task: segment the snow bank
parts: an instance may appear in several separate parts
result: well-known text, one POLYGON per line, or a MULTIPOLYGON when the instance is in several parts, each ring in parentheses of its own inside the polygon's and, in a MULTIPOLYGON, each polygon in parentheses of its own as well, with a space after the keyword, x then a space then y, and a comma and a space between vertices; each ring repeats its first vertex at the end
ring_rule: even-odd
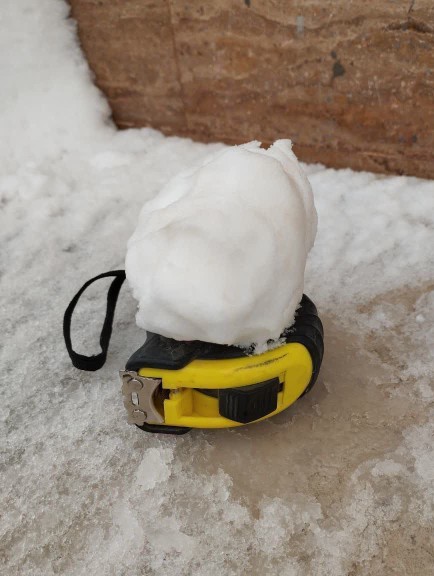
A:
POLYGON ((259 142, 229 148, 209 158, 199 166, 173 178, 155 198, 143 207, 136 230, 129 241, 126 262, 126 273, 139 307, 137 322, 142 328, 181 340, 201 340, 224 344, 248 345, 278 338, 284 329, 292 323, 303 292, 304 276, 307 255, 315 240, 317 218, 310 185, 291 149, 290 140, 279 140, 267 150, 261 149, 259 142))
POLYGON ((0 86, 0 159, 3 166, 15 167, 17 162, 38 162, 71 151, 85 151, 95 143, 101 143, 114 132, 109 123, 110 110, 105 100, 91 81, 91 75, 77 42, 74 20, 66 20, 70 9, 66 2, 54 2, 50 0, 2 0, 0 14, 0 68, 2 75, 0 86))

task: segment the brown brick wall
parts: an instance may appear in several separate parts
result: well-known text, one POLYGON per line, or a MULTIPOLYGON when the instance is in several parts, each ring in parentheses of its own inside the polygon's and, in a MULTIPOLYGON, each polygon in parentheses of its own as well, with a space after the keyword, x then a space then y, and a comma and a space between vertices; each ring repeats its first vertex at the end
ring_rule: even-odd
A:
POLYGON ((430 0, 399 1, 371 0, 352 2, 345 0, 71 0, 72 13, 78 22, 79 35, 98 85, 105 92, 112 107, 114 119, 120 127, 153 126, 168 134, 186 135, 204 141, 244 142, 253 139, 269 142, 281 137, 293 138, 296 153, 304 160, 333 166, 434 177, 434 2, 430 0))

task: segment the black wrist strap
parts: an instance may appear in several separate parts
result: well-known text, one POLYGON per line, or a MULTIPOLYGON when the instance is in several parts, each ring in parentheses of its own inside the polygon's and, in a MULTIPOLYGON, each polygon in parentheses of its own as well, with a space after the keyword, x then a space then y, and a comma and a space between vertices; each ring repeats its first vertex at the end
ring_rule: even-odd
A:
POLYGON ((101 274, 87 281, 70 302, 64 314, 63 327, 63 331, 66 347, 69 355, 74 366, 79 369, 89 371, 95 371, 101 368, 105 363, 112 331, 112 327, 115 309, 119 293, 126 276, 124 270, 117 270, 101 274), (96 355, 90 356, 86 356, 78 353, 73 350, 71 340, 71 321, 74 310, 81 296, 88 287, 96 281, 108 277, 114 277, 107 294, 107 301, 106 314, 100 336, 100 344, 102 352, 96 355))

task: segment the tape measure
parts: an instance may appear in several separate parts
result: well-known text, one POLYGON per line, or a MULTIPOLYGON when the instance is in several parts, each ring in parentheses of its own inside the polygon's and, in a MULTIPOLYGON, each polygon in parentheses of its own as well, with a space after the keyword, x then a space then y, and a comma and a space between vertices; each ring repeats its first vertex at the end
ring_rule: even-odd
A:
MULTIPOLYGON (((324 353, 323 327, 314 304, 305 294, 295 315, 295 323, 283 333, 277 346, 261 354, 253 354, 253 348, 246 349, 197 341, 181 342, 148 332, 146 341, 129 359, 120 374, 125 408, 128 422, 148 432, 183 434, 193 428, 224 428, 244 425, 271 417, 287 408, 311 389, 316 382, 324 353)), ((64 315, 64 334, 66 346, 74 366, 86 370, 97 370, 105 363, 111 332, 116 301, 125 276, 123 269, 100 275, 88 281, 71 301, 64 315), (76 305, 83 292, 95 281, 110 276, 115 277, 108 292, 106 316, 100 338, 102 352, 94 356, 79 355, 73 350, 71 342, 71 318, 76 305)))

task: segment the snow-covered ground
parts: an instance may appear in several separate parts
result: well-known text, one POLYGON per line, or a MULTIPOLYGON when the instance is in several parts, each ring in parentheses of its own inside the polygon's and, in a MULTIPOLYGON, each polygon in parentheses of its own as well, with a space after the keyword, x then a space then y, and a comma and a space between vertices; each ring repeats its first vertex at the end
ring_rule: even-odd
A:
MULTIPOLYGON (((434 182, 307 166, 319 215, 318 237, 308 263, 306 292, 317 302, 326 329, 326 352, 320 380, 312 393, 273 420, 231 431, 198 431, 179 438, 148 435, 126 424, 117 372, 131 352, 142 343, 143 334, 135 324, 135 302, 125 287, 120 297, 108 362, 99 373, 82 373, 72 368, 64 348, 61 325, 63 312, 72 295, 91 275, 123 266, 127 239, 135 227, 139 208, 172 176, 223 145, 207 146, 145 130, 117 132, 108 121, 108 107, 89 80, 89 73, 77 47, 72 23, 66 21, 67 7, 59 0, 3 0, 0 9, 0 153, 1 435, 2 441, 0 523, 1 571, 9 576, 65 574, 173 576, 279 575, 288 576, 431 575, 434 570, 434 360, 434 182)), ((101 284, 84 299, 73 327, 76 346, 86 353, 95 352, 104 305, 101 284)))

